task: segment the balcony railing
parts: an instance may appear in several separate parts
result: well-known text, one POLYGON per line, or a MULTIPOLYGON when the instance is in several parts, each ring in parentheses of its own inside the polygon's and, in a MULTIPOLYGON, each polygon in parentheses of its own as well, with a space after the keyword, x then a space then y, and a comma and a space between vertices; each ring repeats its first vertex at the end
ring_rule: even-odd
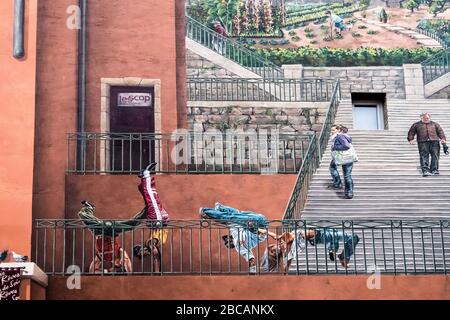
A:
MULTIPOLYGON (((126 224, 111 220, 99 226, 86 227, 80 220, 36 220, 34 224, 35 244, 34 261, 47 273, 53 275, 72 275, 75 270, 83 274, 110 274, 163 275, 196 274, 210 275, 215 274, 284 273, 286 264, 288 250, 271 238, 262 239, 252 250, 255 260, 255 268, 251 268, 248 262, 239 255, 238 251, 245 255, 250 251, 242 246, 239 238, 234 249, 224 241, 224 237, 229 237, 236 228, 246 232, 251 232, 245 223, 237 226, 224 222, 208 220, 188 220, 172 221, 165 227, 150 226, 145 222, 133 228, 126 224), (138 249, 154 237, 160 239, 159 246, 153 248, 153 253, 141 257, 138 249), (270 272, 266 267, 267 248, 272 248, 276 262, 270 272), (109 260, 107 259, 109 239, 116 238, 118 252, 111 250, 109 260), (114 261, 118 266, 129 265, 127 270, 113 268, 108 270, 110 261, 114 261), (101 258, 104 252, 105 258, 101 258)), ((262 230, 274 232, 277 237, 284 232, 293 232, 304 246, 296 246, 288 274, 294 275, 307 274, 360 274, 377 272, 392 274, 447 274, 450 270, 450 220, 376 220, 346 221, 324 220, 319 221, 286 220, 269 222, 262 230), (317 241, 314 245, 302 239, 300 233, 306 233, 309 229, 327 231, 334 235, 331 242, 325 243, 317 241), (347 269, 341 265, 339 258, 342 254, 350 259, 347 269), (330 260, 330 250, 335 253, 335 260, 330 260), (353 254, 348 250, 355 250, 353 254)))
POLYGON ((256 78, 252 79, 246 78, 188 78, 187 83, 188 101, 268 101, 291 102, 317 102, 330 101, 336 83, 336 79, 316 78, 290 79, 269 79, 256 78))
POLYGON ((424 84, 427 84, 437 79, 450 71, 450 49, 439 53, 431 57, 422 63, 422 67, 423 73, 424 84))
POLYGON ((157 162, 156 173, 165 173, 188 174, 195 173, 297 173, 302 163, 305 152, 312 138, 312 135, 284 134, 279 134, 273 131, 260 130, 259 132, 209 132, 199 133, 191 132, 168 134, 134 133, 72 133, 68 135, 67 173, 84 174, 137 174, 151 162, 157 162), (80 143, 84 148, 79 156, 77 147, 80 143))

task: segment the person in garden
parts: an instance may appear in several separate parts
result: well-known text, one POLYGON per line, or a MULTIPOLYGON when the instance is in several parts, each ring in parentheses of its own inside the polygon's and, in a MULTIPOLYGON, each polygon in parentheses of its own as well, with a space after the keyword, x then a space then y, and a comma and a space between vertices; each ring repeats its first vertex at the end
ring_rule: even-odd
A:
POLYGON ((328 10, 325 12, 329 15, 332 22, 335 28, 339 34, 344 30, 349 29, 347 30, 351 30, 353 26, 352 24, 345 24, 344 20, 339 16, 335 14, 330 10, 328 10))

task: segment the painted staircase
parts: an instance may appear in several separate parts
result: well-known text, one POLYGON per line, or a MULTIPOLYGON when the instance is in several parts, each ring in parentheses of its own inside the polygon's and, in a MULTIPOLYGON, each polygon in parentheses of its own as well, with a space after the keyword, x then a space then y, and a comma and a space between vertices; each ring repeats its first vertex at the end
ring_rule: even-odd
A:
MULTIPOLYGON (((353 124, 351 100, 342 100, 339 106, 335 123, 346 125, 350 130, 360 161, 354 165, 353 174, 355 194, 354 199, 344 199, 343 189, 338 191, 326 188, 331 182, 328 168, 331 160, 330 151, 326 152, 309 188, 307 202, 301 218, 307 220, 356 220, 358 224, 373 228, 359 228, 357 224, 352 231, 361 238, 348 269, 344 269, 339 262, 331 262, 328 257, 328 250, 323 246, 308 246, 308 252, 303 252, 291 266, 290 273, 362 273, 371 272, 375 266, 382 272, 394 273, 441 272, 450 271, 450 157, 441 153, 439 176, 421 177, 417 146, 409 144, 406 139, 407 133, 412 123, 418 121, 420 112, 430 112, 433 121, 440 123, 450 140, 450 100, 419 100, 389 100, 387 104, 388 129, 381 131, 352 130, 353 124), (427 224, 422 221, 432 218, 442 219, 441 225, 434 223, 427 224), (384 226, 376 227, 380 222, 367 222, 375 219, 385 219, 384 226), (402 225, 394 220, 409 220, 402 225)), ((324 224, 352 233, 351 222, 342 223, 338 221, 324 224)), ((339 252, 343 250, 342 243, 339 252)))
POLYGON ((329 150, 324 156, 320 166, 313 179, 308 195, 308 201, 302 216, 306 219, 310 218, 314 219, 325 218, 347 219, 398 218, 404 219, 413 218, 431 218, 450 217, 450 157, 441 153, 439 176, 421 177, 417 145, 410 145, 406 138, 408 130, 413 123, 419 120, 420 112, 430 112, 433 121, 440 123, 450 140, 450 100, 422 100, 389 100, 387 104, 388 122, 388 130, 374 131, 353 130, 352 106, 350 101, 341 101, 335 122, 348 126, 360 161, 354 165, 353 173, 355 197, 350 200, 343 198, 343 190, 335 191, 326 188, 331 181, 328 168, 331 158, 329 150))

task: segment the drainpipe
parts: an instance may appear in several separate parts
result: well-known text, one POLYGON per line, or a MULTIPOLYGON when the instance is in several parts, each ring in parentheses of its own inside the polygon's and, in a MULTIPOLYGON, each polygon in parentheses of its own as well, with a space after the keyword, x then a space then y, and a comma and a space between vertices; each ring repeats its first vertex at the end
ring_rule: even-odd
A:
POLYGON ((13 43, 13 57, 17 59, 21 59, 25 56, 24 43, 24 20, 25 0, 15 0, 14 5, 14 20, 13 43))
POLYGON ((86 159, 86 116, 86 82, 87 46, 87 0, 79 0, 80 16, 80 27, 78 35, 78 64, 77 87, 77 131, 79 135, 79 138, 77 142, 77 153, 78 157, 77 162, 77 170, 85 171, 86 159))

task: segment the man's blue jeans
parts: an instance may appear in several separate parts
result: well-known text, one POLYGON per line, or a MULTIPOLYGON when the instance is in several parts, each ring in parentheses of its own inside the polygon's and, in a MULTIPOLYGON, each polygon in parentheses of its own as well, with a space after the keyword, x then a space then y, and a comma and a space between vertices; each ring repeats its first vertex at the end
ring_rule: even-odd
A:
POLYGON ((358 235, 343 232, 336 229, 331 229, 325 228, 322 232, 320 237, 316 238, 316 245, 324 244, 329 252, 337 253, 340 246, 340 242, 344 244, 344 248, 342 252, 339 256, 340 259, 350 260, 351 256, 354 254, 354 250, 359 241, 358 235))
POLYGON ((217 203, 214 208, 203 208, 202 213, 208 216, 213 219, 232 222, 240 225, 246 228, 250 226, 249 225, 256 229, 259 228, 265 228, 269 225, 267 219, 264 215, 249 211, 241 211, 234 208, 230 207, 217 203))
MULTIPOLYGON (((353 182, 351 174, 352 173, 353 163, 349 163, 349 164, 342 165, 343 173, 344 176, 345 192, 346 195, 352 195, 353 193, 353 182)), ((330 164, 329 170, 333 180, 333 185, 338 188, 342 185, 341 179, 336 164, 333 159, 330 164)))
POLYGON ((345 234, 344 237, 344 249, 340 255, 339 254, 339 258, 342 260, 350 261, 351 258, 354 253, 354 250, 356 246, 359 242, 359 237, 356 235, 351 235, 345 234))

